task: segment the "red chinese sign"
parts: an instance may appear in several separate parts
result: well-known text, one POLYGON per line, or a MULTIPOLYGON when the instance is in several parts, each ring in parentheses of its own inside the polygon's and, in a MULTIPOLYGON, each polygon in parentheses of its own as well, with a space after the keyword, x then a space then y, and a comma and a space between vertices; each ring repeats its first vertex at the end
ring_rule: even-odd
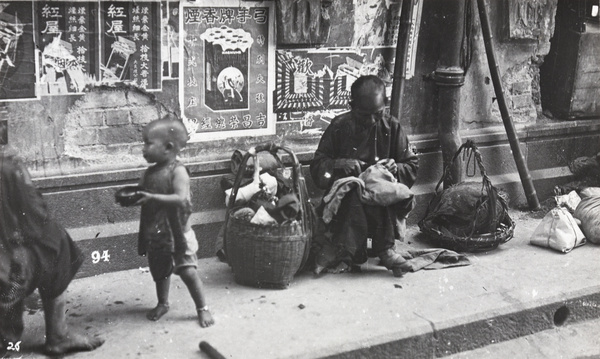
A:
POLYGON ((82 93, 88 85, 98 81, 98 48, 97 26, 98 2, 37 1, 34 3, 35 25, 36 30, 35 36, 39 51, 38 88, 38 95, 56 95, 74 93, 82 93))
POLYGON ((102 1, 101 5, 100 28, 100 46, 101 50, 100 81, 105 82, 119 82, 128 83, 147 90, 161 90, 162 63, 160 58, 161 48, 161 15, 160 2, 102 1))

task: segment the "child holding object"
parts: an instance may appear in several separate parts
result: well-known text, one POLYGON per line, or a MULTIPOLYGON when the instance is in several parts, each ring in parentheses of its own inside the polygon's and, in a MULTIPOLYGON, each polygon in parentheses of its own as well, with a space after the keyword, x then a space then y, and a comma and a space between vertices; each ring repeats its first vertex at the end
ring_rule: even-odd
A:
POLYGON ((170 277, 173 272, 181 277, 188 289, 195 303, 201 328, 211 326, 214 322, 205 300, 202 282, 197 272, 197 260, 196 252, 198 248, 197 240, 189 222, 191 211, 190 179, 187 169, 176 157, 179 152, 186 144, 188 137, 184 124, 174 120, 154 120, 143 129, 143 155, 147 162, 153 164, 144 172, 139 185, 145 189, 140 192, 141 198, 134 204, 141 205, 141 213, 138 246, 138 254, 147 256, 151 274, 155 282, 158 301, 158 305, 147 313, 147 319, 156 321, 169 311, 169 298, 170 277))

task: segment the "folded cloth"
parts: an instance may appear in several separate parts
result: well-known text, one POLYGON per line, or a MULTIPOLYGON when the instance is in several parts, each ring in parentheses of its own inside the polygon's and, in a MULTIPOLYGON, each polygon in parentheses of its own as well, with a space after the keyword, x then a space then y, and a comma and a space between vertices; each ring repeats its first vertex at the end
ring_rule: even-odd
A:
POLYGON ((329 224, 337 212, 345 195, 357 186, 361 192, 364 188, 364 181, 356 177, 346 177, 337 180, 333 183, 332 187, 328 193, 323 199, 324 204, 323 211, 323 221, 329 224))
MULTIPOLYGON (((250 183, 243 187, 240 187, 238 190, 235 203, 237 205, 242 205, 248 203, 252 196, 261 190, 260 183, 262 182, 266 187, 271 194, 276 195, 277 191, 277 182, 276 178, 272 176, 268 173, 263 173, 257 178, 256 178, 250 183)), ((231 188, 225 191, 225 205, 228 206, 229 204, 229 199, 232 192, 233 188, 231 188)))
POLYGON ((413 193, 405 184, 398 182, 392 173, 382 164, 376 164, 367 168, 364 172, 359 175, 359 179, 364 180, 364 191, 361 199, 363 203, 373 205, 390 206, 409 199, 412 199, 413 193))
POLYGON ((447 249, 439 248, 431 248, 421 249, 412 247, 406 244, 400 244, 396 243, 396 252, 402 255, 407 261, 403 266, 410 268, 410 271, 414 272, 423 269, 431 270, 451 267, 471 265, 465 254, 458 253, 447 249))
POLYGON ((401 208, 408 207, 409 212, 414 206, 414 193, 404 184, 398 182, 394 176, 381 164, 376 164, 369 167, 358 177, 346 177, 336 180, 327 194, 323 199, 324 204, 323 213, 323 219, 325 223, 330 223, 337 212, 345 195, 352 190, 356 188, 360 191, 361 202, 370 205, 390 206, 394 205, 407 204, 399 207, 401 208))
MULTIPOLYGON (((417 248, 401 242, 396 241, 395 252, 401 255, 407 261, 401 264, 401 268, 393 268, 395 276, 399 277, 402 276, 402 272, 415 272, 422 269, 431 270, 470 265, 471 263, 466 255, 442 248, 417 248)), ((352 264, 352 260, 345 256, 345 252, 341 250, 327 241, 321 241, 315 253, 315 266, 314 270, 315 274, 319 274, 324 271, 329 270, 336 272, 336 268, 339 268, 340 263, 346 263, 349 268, 352 264)))
POLYGON ((267 226, 270 225, 277 225, 278 223, 274 218, 270 216, 266 210, 265 211, 264 207, 260 207, 253 217, 250 222, 255 224, 267 226))
POLYGON ((294 219, 298 214, 300 210, 300 202, 298 198, 295 194, 288 194, 283 196, 278 200, 276 208, 277 212, 285 219, 294 219))

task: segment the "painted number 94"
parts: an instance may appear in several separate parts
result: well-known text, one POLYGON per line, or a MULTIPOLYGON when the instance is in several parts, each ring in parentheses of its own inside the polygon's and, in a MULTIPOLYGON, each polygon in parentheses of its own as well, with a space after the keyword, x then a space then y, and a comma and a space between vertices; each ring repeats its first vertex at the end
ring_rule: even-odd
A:
POLYGON ((108 250, 103 250, 101 254, 100 251, 93 251, 91 255, 92 258, 92 262, 95 264, 100 262, 101 260, 105 262, 109 262, 110 256, 108 252, 108 250))

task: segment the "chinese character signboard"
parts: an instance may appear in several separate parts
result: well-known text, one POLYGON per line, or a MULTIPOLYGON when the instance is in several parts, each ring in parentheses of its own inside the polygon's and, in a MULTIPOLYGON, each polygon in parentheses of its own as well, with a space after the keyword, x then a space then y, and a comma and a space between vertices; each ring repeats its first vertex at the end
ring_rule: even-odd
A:
POLYGON ((23 100, 36 98, 35 86, 36 80, 35 48, 33 34, 33 2, 27 1, 11 2, 0 2, 0 101, 9 100, 23 100))
POLYGON ((192 136, 192 140, 211 140, 225 137, 275 134, 271 95, 274 87, 274 18, 274 3, 269 1, 240 2, 239 0, 201 1, 201 5, 183 3, 180 15, 181 33, 184 50, 180 52, 180 103, 184 119, 197 125, 196 133, 192 136))
POLYGON ((87 85, 97 82, 99 69, 97 48, 98 44, 97 28, 98 2, 84 1, 35 1, 34 6, 35 28, 36 43, 39 49, 38 90, 38 95, 57 95, 83 92, 87 85))
POLYGON ((102 1, 100 19, 100 53, 101 57, 100 72, 100 81, 109 83, 118 82, 128 83, 147 90, 161 90, 162 62, 160 58, 161 48, 161 10, 159 1, 134 2, 126 1, 102 1))
POLYGON ((162 15, 162 23, 163 27, 162 32, 162 51, 161 55, 163 64, 163 78, 178 78, 179 64, 179 1, 167 1, 163 0, 161 3, 162 15))

